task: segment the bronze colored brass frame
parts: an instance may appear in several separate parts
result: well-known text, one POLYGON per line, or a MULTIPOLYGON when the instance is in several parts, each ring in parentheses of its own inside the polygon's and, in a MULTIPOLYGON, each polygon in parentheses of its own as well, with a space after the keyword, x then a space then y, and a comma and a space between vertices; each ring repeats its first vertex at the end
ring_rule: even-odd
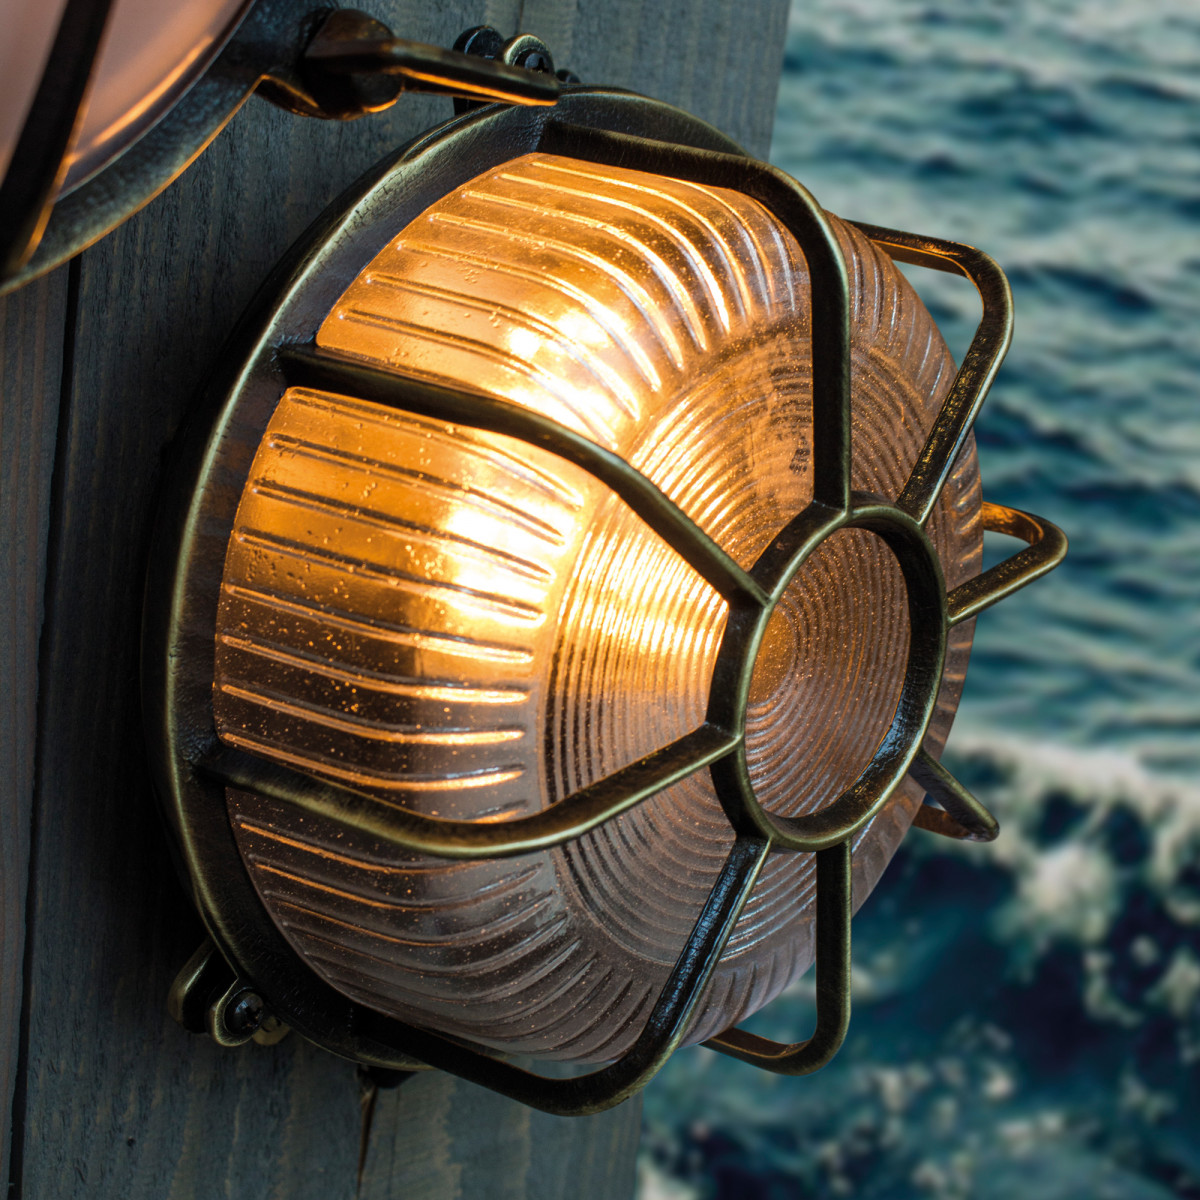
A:
POLYGON ((989 813, 921 746, 940 686, 947 630, 1057 565, 1066 541, 1053 525, 1022 513, 985 504, 984 526, 1024 538, 1029 548, 949 594, 924 526, 1009 342, 1012 305, 1003 275, 990 259, 969 247, 864 227, 864 232, 896 258, 966 275, 983 297, 983 319, 910 479, 895 503, 851 491, 848 284, 840 250, 821 209, 803 188, 772 167, 747 158, 711 128, 663 104, 622 93, 584 88, 565 96, 554 116, 489 109, 457 120, 413 144, 316 236, 282 286, 235 374, 216 383, 222 413, 204 451, 192 450, 193 492, 176 495, 177 525, 162 528, 150 585, 170 598, 147 608, 146 692, 150 739, 182 854, 209 931, 235 970, 261 992, 273 1014, 324 1046, 365 1063, 391 1067, 424 1064, 448 1070, 551 1113, 587 1113, 613 1105, 647 1083, 678 1043, 770 850, 817 853, 817 1024, 808 1041, 780 1046, 734 1028, 707 1044, 778 1073, 806 1074, 827 1063, 842 1041, 849 1017, 851 840, 909 772, 942 807, 923 807, 917 824, 951 836, 987 840, 998 828, 989 813), (211 692, 216 596, 234 512, 261 430, 286 386, 315 387, 521 439, 570 460, 609 487, 728 601, 729 613, 703 724, 684 737, 535 815, 496 822, 450 821, 397 811, 353 790, 323 782, 219 743, 212 724, 211 692), (812 275, 814 498, 746 572, 629 463, 547 419, 503 400, 408 378, 316 349, 311 340, 322 317, 374 251, 434 198, 501 161, 536 149, 742 191, 766 206, 797 238, 812 275), (270 923, 237 856, 221 798, 225 785, 245 788, 342 821, 405 850, 456 858, 500 857, 561 844, 632 807, 694 770, 708 768, 733 833, 733 848, 633 1048, 611 1065, 571 1079, 544 1079, 479 1048, 374 1013, 341 997, 300 962, 270 923), (905 680, 891 726, 859 779, 824 810, 798 819, 763 810, 750 783, 743 746, 746 706, 755 656, 772 609, 813 549, 834 531, 853 526, 874 531, 895 554, 909 590, 910 646, 905 680), (381 232, 369 218, 385 211, 391 222, 381 232))

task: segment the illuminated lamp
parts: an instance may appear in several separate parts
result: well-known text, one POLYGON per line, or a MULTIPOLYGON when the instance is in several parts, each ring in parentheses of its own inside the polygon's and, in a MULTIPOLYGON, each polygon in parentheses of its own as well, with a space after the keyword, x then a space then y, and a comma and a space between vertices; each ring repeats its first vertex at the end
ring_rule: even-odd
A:
POLYGON ((627 93, 571 87, 553 110, 487 107, 428 132, 381 166, 282 264, 198 410, 164 501, 148 587, 143 683, 151 754, 180 856, 211 938, 180 976, 170 1001, 177 1018, 230 1044, 291 1029, 372 1068, 441 1067, 553 1113, 595 1112, 641 1087, 678 1045, 697 1041, 779 1073, 807 1074, 834 1054, 849 1021, 850 913, 871 891, 910 823, 961 839, 995 837, 996 821, 938 761, 962 691, 975 614, 1058 563, 1066 541, 1047 521, 982 501, 971 424, 1009 342, 1008 286, 991 259, 969 247, 838 221, 800 186, 679 109, 627 93), (892 259, 967 276, 982 296, 983 319, 958 373, 931 318, 892 259), (779 1046, 736 1027, 816 961, 817 1024, 809 1040, 779 1046), (1014 534, 1029 546, 980 574, 983 530, 1014 534), (581 1065, 549 1078, 508 1060, 512 1054, 581 1065))

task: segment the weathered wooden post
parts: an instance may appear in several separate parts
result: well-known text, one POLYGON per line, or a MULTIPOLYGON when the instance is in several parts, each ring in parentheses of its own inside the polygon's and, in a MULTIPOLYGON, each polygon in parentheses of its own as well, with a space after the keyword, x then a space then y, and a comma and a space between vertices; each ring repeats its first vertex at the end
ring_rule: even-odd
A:
MULTIPOLYGON (((142 575, 162 455, 243 308, 276 259, 333 197, 384 153, 449 115, 449 101, 417 97, 347 125, 298 119, 253 98, 183 178, 103 242, 0 302, 4 386, 0 404, 0 572, 4 581, 0 657, 0 1109, 6 1120, 0 1162, 11 1200, 118 1196, 129 1199, 354 1197, 360 1149, 359 1089, 354 1068, 292 1037, 275 1047, 228 1051, 182 1032, 165 1014, 166 989, 202 932, 173 873, 145 771, 137 681, 142 575)), ((688 108, 762 156, 768 148, 787 13, 787 0, 587 0, 452 0, 434 7, 409 0, 375 0, 373 12, 404 37, 449 46, 463 29, 482 23, 538 33, 581 79, 632 88, 688 108)), ((635 1101, 601 1116, 571 1120, 546 1116, 432 1072, 380 1096, 359 1194, 364 1197, 618 1197, 631 1195, 640 1114, 635 1101)))

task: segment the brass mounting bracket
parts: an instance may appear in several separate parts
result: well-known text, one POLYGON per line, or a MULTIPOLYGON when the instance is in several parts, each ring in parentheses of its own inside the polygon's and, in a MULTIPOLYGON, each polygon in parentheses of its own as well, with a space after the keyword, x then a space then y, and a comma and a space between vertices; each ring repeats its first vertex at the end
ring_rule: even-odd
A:
POLYGON ((210 938, 206 938, 177 975, 168 993, 167 1008, 172 1018, 188 1032, 209 1034, 215 1042, 225 1047, 236 1047, 253 1040, 262 1045, 275 1045, 290 1032, 290 1028, 271 1013, 260 995, 231 969, 210 938))

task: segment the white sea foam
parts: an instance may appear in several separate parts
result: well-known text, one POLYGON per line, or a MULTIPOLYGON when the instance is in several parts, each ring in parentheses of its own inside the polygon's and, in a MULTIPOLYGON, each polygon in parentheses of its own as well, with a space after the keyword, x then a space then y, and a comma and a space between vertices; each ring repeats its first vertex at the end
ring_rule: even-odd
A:
MULTIPOLYGON (((966 773, 985 766, 988 780, 982 797, 1001 820, 1001 837, 987 847, 963 847, 965 852, 1012 872, 1015 885, 1010 899, 991 916, 994 935, 1010 945, 1012 969, 1028 976, 1047 953, 1073 947, 1082 966, 1084 1007, 1094 1020, 1130 1027, 1139 1024, 1150 1010, 1168 1011, 1180 1023, 1200 1016, 1200 961, 1187 949, 1177 949, 1138 1007, 1119 997, 1118 978, 1127 969, 1111 947, 1111 932, 1136 888, 1151 894, 1177 925, 1200 925, 1200 895, 1190 874, 1200 856, 1200 789, 1188 780, 1164 778, 1148 770, 1130 754, 967 734, 952 739, 952 757, 966 773), (1069 804, 1075 818, 1066 828, 1046 834, 1045 825, 1049 803, 1069 804), (1135 831, 1114 832, 1112 818, 1118 812, 1133 820, 1135 831)), ((1129 957, 1147 966, 1157 962, 1161 954, 1149 933, 1141 933, 1129 949, 1129 957)))

